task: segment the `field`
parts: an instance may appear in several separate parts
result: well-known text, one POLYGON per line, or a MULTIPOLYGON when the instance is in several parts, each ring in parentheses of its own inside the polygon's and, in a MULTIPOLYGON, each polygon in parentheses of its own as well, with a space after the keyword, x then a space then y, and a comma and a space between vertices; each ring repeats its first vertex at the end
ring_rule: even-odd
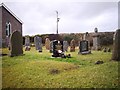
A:
MULTIPOLYGON (((24 51, 24 55, 22 56, 13 57, 5 56, 2 57, 2 87, 5 88, 118 88, 118 81, 119 83, 118 74, 118 62, 109 60, 111 59, 112 52, 105 52, 107 53, 100 51, 92 51, 92 54, 86 55, 78 55, 78 49, 76 49, 76 52, 67 52, 67 54, 70 53, 72 57, 73 58, 53 58, 50 56, 53 54, 48 52, 44 47, 42 53, 38 53, 35 49, 34 47, 30 50, 32 51, 24 51), (100 60, 104 61, 104 63, 102 64, 96 65, 95 62, 97 61, 100 60)), ((5 48, 4 51, 6 50, 5 48)))

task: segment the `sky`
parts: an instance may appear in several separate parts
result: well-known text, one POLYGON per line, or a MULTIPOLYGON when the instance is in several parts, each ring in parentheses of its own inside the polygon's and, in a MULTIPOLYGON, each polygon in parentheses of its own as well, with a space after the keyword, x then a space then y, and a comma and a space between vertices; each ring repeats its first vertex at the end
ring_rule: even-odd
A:
POLYGON ((56 9, 58 12, 58 16, 60 19, 58 23, 58 29, 59 33, 77 33, 94 32, 94 28, 97 27, 99 32, 104 32, 115 31, 118 27, 118 2, 96 2, 98 1, 86 2, 75 1, 69 2, 49 2, 45 0, 46 1, 24 1, 18 2, 14 1, 10 2, 9 1, 3 2, 13 13, 23 21, 23 35, 27 35, 46 34, 56 34, 57 22, 56 9))

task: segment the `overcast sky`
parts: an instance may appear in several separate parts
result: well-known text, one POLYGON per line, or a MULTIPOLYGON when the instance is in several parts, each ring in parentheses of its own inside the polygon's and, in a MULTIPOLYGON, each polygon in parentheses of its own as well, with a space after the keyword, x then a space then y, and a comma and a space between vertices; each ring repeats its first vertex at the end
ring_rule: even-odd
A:
POLYGON ((111 31, 115 31, 118 27, 118 3, 116 2, 4 2, 5 5, 17 16, 23 21, 23 35, 27 35, 46 34, 51 34, 56 33, 56 10, 59 12, 59 16, 60 20, 58 24, 59 24, 59 33, 78 33, 93 32, 95 27, 97 27, 99 31, 100 32, 111 31))

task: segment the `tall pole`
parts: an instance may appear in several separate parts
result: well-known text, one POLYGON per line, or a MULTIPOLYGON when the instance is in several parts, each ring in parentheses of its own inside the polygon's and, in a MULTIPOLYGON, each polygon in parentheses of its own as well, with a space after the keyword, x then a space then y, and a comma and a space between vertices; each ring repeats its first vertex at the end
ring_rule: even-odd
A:
POLYGON ((56 11, 57 15, 57 32, 56 32, 58 35, 58 23, 60 18, 58 18, 58 11, 56 11))

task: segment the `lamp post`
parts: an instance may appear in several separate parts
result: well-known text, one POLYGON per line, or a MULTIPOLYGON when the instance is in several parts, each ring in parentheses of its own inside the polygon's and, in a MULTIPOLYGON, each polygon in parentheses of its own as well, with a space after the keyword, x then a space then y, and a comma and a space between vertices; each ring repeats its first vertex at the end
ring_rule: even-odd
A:
POLYGON ((58 18, 58 11, 56 11, 57 17, 57 29, 56 33, 58 34, 58 23, 60 18, 58 18))

